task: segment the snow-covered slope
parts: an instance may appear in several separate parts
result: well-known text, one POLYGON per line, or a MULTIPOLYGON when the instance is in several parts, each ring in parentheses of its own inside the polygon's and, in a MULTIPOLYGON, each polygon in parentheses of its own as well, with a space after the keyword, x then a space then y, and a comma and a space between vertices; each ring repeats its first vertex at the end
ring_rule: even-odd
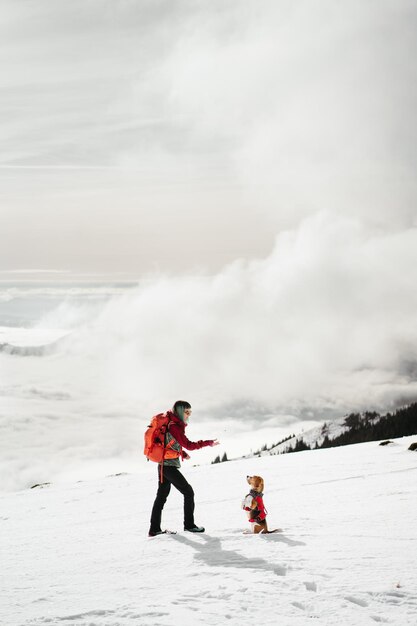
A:
MULTIPOLYGON (((265 444, 263 448, 241 458, 249 458, 253 456, 263 456, 281 454, 296 449, 297 444, 301 442, 311 449, 316 449, 316 446, 321 447, 326 438, 331 442, 349 431, 354 434, 356 426, 368 427, 370 423, 373 427, 379 423, 381 419, 386 419, 377 413, 368 411, 361 414, 356 414, 346 415, 338 419, 323 422, 305 431, 303 430, 294 435, 289 436, 277 443, 269 445, 265 444)), ((398 411, 413 409, 413 403, 398 411)), ((379 437, 375 433, 373 437, 375 440, 379 437)), ((357 442, 353 439, 350 443, 357 442)), ((344 445, 349 444, 346 440, 344 445)), ((323 447, 332 447, 327 445, 323 447)), ((399 432, 398 435, 403 434, 399 432)))
MULTIPOLYGON (((120 626, 135 625, 160 626, 209 624, 305 626, 310 623, 343 626, 359 626, 380 623, 404 626, 417 624, 417 525, 417 453, 406 450, 417 437, 407 437, 382 448, 375 443, 235 461, 208 466, 182 468, 196 491, 196 522, 207 526, 205 535, 183 534, 147 538, 149 514, 156 486, 156 466, 138 460, 138 473, 67 485, 19 492, 0 496, 0 525, 2 542, 0 612, 0 624, 7 626, 29 626, 69 624, 76 626, 120 626), (239 503, 247 492, 246 474, 261 474, 265 480, 265 499, 270 527, 282 527, 283 533, 266 536, 243 535, 248 523, 239 503)), ((181 530, 182 499, 174 489, 168 500, 163 519, 164 526, 181 530)))
MULTIPOLYGON (((345 417, 339 419, 325 422, 306 431, 303 431, 280 442, 274 445, 267 446, 267 449, 258 451, 253 455, 257 456, 259 455, 264 456, 286 453, 290 448, 294 448, 298 440, 301 440, 312 449, 314 448, 316 443, 321 445, 326 435, 331 440, 336 438, 348 429, 345 424, 345 417)), ((252 455, 244 455, 246 456, 241 458, 247 458, 252 455)))

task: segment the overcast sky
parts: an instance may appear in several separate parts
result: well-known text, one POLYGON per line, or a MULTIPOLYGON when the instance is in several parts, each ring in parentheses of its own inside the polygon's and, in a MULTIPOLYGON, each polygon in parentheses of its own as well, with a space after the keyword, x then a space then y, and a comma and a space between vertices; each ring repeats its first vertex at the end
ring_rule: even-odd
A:
POLYGON ((56 279, 58 275, 33 270, 63 271, 62 277, 136 278, 151 272, 215 272, 236 258, 266 257, 273 250, 276 237, 283 229, 298 228, 305 218, 320 211, 358 219, 377 232, 398 232, 416 224, 416 182, 416 3, 406 0, 309 1, 183 0, 25 0, 3 0, 0 9, 0 216, 1 220, 0 279, 29 276, 56 279))

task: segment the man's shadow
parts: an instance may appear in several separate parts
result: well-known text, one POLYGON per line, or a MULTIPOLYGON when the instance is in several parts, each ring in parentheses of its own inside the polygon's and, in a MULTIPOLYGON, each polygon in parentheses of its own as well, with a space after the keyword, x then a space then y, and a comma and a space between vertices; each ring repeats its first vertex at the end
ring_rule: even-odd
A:
POLYGON ((226 567, 256 569, 260 569, 264 571, 270 571, 279 576, 285 576, 287 572, 287 568, 281 565, 277 565, 269 562, 261 558, 248 558, 232 550, 226 550, 222 548, 220 539, 218 538, 205 535, 200 535, 206 542, 194 541, 182 535, 172 535, 172 538, 184 545, 192 547, 196 552, 195 559, 199 560, 210 566, 217 567, 226 567))

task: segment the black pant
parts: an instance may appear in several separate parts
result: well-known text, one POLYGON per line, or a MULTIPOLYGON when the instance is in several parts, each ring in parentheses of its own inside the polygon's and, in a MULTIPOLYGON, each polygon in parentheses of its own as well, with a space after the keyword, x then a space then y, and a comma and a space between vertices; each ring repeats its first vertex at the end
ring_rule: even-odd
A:
POLYGON ((163 483, 160 482, 160 467, 158 464, 158 479, 159 483, 156 498, 154 502, 151 515, 150 528, 151 532, 157 532, 161 531, 161 522, 162 510, 170 492, 171 484, 184 495, 184 528, 191 528, 195 525, 194 520, 194 492, 191 486, 180 472, 178 468, 170 466, 163 466, 163 483))

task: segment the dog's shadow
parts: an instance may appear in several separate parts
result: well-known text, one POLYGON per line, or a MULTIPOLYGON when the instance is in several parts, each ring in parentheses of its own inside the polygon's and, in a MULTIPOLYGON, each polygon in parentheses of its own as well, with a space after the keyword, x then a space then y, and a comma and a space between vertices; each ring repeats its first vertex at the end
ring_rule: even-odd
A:
POLYGON ((281 533, 259 533, 260 537, 265 540, 283 543, 291 547, 299 546, 303 546, 307 545, 304 542, 300 541, 293 540, 287 537, 281 533))
POLYGON ((242 555, 235 551, 223 549, 219 538, 201 535, 205 542, 195 541, 181 535, 172 535, 172 538, 184 545, 192 547, 196 552, 195 559, 203 562, 207 565, 214 567, 226 567, 256 569, 260 569, 264 571, 270 571, 279 576, 285 576, 287 572, 287 568, 285 566, 273 564, 261 558, 249 558, 242 555))

